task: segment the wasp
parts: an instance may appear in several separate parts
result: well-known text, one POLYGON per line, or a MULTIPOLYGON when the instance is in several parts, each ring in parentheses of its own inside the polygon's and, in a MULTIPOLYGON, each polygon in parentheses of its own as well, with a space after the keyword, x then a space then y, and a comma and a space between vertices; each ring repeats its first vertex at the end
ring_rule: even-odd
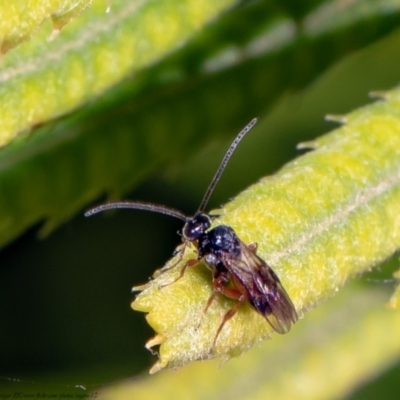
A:
POLYGON ((216 332, 212 345, 211 350, 215 347, 219 335, 227 321, 233 317, 241 305, 246 301, 260 314, 264 317, 276 332, 282 334, 287 333, 298 318, 295 308, 291 300, 274 271, 264 260, 257 255, 257 243, 245 244, 230 226, 221 225, 211 228, 213 217, 204 211, 213 191, 234 151, 243 138, 258 121, 255 117, 236 137, 227 151, 204 196, 197 212, 191 217, 187 216, 178 210, 157 204, 127 201, 108 203, 96 207, 86 212, 84 216, 89 216, 105 210, 120 208, 130 208, 157 212, 181 219, 184 223, 182 234, 183 245, 179 249, 180 256, 174 266, 181 262, 186 246, 194 246, 197 251, 197 258, 188 260, 183 266, 177 278, 171 284, 182 278, 187 268, 195 265, 203 260, 212 272, 212 279, 213 291, 203 310, 203 316, 217 296, 221 294, 236 301, 232 308, 225 313, 216 332))

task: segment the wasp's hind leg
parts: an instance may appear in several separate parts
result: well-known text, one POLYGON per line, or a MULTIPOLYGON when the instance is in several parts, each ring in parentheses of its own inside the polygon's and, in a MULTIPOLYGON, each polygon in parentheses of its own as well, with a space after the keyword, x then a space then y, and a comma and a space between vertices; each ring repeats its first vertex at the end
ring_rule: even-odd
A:
POLYGON ((238 300, 230 310, 225 314, 219 327, 217 331, 211 347, 209 351, 211 353, 212 353, 214 349, 219 335, 227 321, 233 317, 236 313, 239 308, 244 301, 245 300, 245 296, 241 293, 239 291, 233 290, 238 293, 237 294, 239 297, 236 299, 238 300))
POLYGON ((196 330, 198 330, 200 326, 204 316, 207 312, 212 303, 216 297, 221 291, 220 287, 222 287, 227 283, 229 279, 226 273, 224 273, 214 272, 213 281, 213 292, 209 298, 203 310, 201 315, 200 320, 196 328, 196 330))
POLYGON ((236 313, 239 308, 246 298, 244 294, 236 288, 226 287, 226 286, 229 281, 229 274, 225 272, 221 272, 215 275, 213 281, 213 286, 214 290, 212 294, 208 300, 202 314, 201 319, 197 328, 200 326, 202 319, 214 300, 216 296, 220 293, 229 298, 237 300, 237 301, 230 310, 227 311, 223 317, 221 322, 218 328, 211 347, 208 353, 212 353, 214 349, 217 342, 218 337, 227 321, 233 317, 236 313))

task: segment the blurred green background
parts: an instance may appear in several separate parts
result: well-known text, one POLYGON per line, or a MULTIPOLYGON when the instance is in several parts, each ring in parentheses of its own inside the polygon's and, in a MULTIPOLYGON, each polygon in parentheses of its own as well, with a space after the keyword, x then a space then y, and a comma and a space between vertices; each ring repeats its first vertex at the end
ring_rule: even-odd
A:
MULTIPOLYGON (((1 252, 0 331, 0 388, 31 391, 65 388, 72 391, 75 384, 102 385, 147 371, 155 359, 143 346, 152 333, 143 315, 130 310, 131 286, 144 282, 168 259, 180 239, 176 232, 182 227, 179 220, 147 212, 122 210, 85 219, 82 214, 89 206, 111 198, 132 199, 169 205, 188 214, 194 213, 230 141, 251 118, 258 116, 261 121, 236 151, 208 206, 214 209, 258 179, 274 172, 283 164, 297 155, 296 144, 327 132, 336 125, 323 120, 326 114, 341 114, 368 103, 368 91, 389 89, 399 83, 400 47, 400 1, 309 1, 244 1, 238 3, 194 35, 185 45, 123 80, 70 115, 51 121, 5 149, 0 157, 0 207, 6 210, 19 202, 36 207, 54 203, 53 217, 67 208, 63 201, 72 204, 68 213, 76 215, 43 239, 37 235, 46 217, 31 218, 29 213, 20 228, 2 242, 7 244, 1 252), (42 164, 47 171, 37 192, 35 168, 42 164), (29 149, 46 148, 51 149, 28 158, 29 149), (32 183, 19 192, 15 187, 26 180, 32 183), (59 202, 58 197, 69 184, 72 189, 59 202), (90 168, 96 168, 95 178, 91 182, 90 168), (97 161, 87 164, 88 155, 97 161), (6 162, 13 163, 12 172, 6 162), (74 197, 82 199, 74 205, 74 197)), ((348 398, 355 399, 398 398, 400 363, 382 375, 380 371, 348 398)), ((390 272, 378 274, 378 285, 383 285, 390 272)))

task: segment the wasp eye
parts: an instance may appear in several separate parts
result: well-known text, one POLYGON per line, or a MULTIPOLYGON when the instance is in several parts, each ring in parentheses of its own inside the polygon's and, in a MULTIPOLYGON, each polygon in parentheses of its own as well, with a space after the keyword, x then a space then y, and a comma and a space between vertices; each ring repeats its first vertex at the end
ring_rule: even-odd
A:
POLYGON ((192 219, 188 220, 184 226, 182 234, 184 238, 190 241, 198 240, 201 235, 211 226, 211 221, 210 217, 201 213, 197 213, 192 219))

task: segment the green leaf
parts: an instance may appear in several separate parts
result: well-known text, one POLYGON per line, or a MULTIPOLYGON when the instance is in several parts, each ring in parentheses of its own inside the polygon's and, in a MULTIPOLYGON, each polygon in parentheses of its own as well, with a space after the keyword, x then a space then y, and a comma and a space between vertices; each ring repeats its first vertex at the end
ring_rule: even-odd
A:
MULTIPOLYGON (((221 209, 222 217, 214 221, 214 226, 224 224, 232 227, 244 243, 258 242, 258 254, 277 272, 300 314, 310 309, 335 293, 350 277, 367 270, 390 256, 400 247, 400 117, 400 89, 385 93, 385 100, 342 117, 347 122, 343 127, 327 135, 301 146, 316 149, 286 165, 281 171, 253 185, 221 209)), ((204 307, 213 290, 207 276, 196 268, 191 269, 177 282, 165 287, 177 277, 185 262, 197 257, 195 252, 189 250, 177 265, 178 255, 165 266, 175 266, 148 283, 133 304, 134 309, 148 313, 147 320, 158 335, 147 344, 151 347, 160 344, 160 361, 152 368, 153 372, 165 367, 175 368, 197 360, 240 354, 262 339, 270 336, 273 331, 263 318, 248 307, 243 307, 221 333, 214 351, 209 352, 222 316, 232 307, 232 301, 215 302, 202 320, 201 328, 197 328, 204 307)))
MULTIPOLYGON (((365 13, 363 2, 351 5, 352 20, 344 18, 350 9, 330 7, 317 9, 304 20, 304 34, 296 36, 291 19, 277 11, 267 2, 257 2, 237 8, 199 33, 201 27, 231 5, 233 1, 187 2, 176 8, 174 1, 133 3, 120 2, 114 0, 110 13, 106 13, 106 3, 98 2, 67 26, 53 42, 45 45, 44 39, 49 33, 43 29, 30 41, 7 54, 0 76, 4 84, 0 90, 0 109, 3 143, 34 125, 64 113, 94 97, 132 71, 137 73, 77 114, 24 135, 0 154, 0 245, 10 241, 31 225, 43 220, 48 221, 41 233, 47 233, 69 218, 91 200, 105 193, 118 197, 160 165, 186 158, 211 137, 234 131, 253 116, 263 114, 268 104, 272 104, 283 91, 309 83, 320 72, 351 49, 359 47, 382 36, 396 25, 399 13, 383 14, 386 4, 378 2, 365 13), (241 47, 232 52, 231 30, 237 32, 241 47), (191 38, 192 43, 170 57, 166 56, 191 38), (156 24, 167 15, 174 23, 156 24), (244 19, 255 20, 255 24, 237 25, 244 19), (306 54, 321 55, 308 58, 308 65, 302 64, 306 54), (338 51, 326 53, 320 49, 327 46, 338 51), (340 37, 352 35, 352 42, 343 41, 340 37), (374 30, 368 30, 371 20, 375 22, 374 30)), ((392 58, 399 46, 393 45, 392 58)))
POLYGON ((2 2, 0 5, 0 53, 4 54, 21 43, 29 39, 36 31, 43 22, 51 18, 53 23, 54 34, 83 11, 87 6, 91 4, 92 0, 55 0, 51 1, 37 0, 23 1, 25 0, 16 0, 11 2, 2 2))
MULTIPOLYGON (((365 103, 366 92, 391 87, 399 80, 399 1, 310 2, 298 8, 294 2, 259 1, 245 2, 195 2, 192 7, 209 7, 187 30, 188 13, 169 20, 160 36, 176 28, 179 34, 161 49, 151 40, 132 57, 132 41, 138 36, 147 39, 145 26, 156 29, 161 22, 183 10, 173 6, 176 2, 148 1, 143 9, 154 10, 153 22, 146 25, 143 14, 124 20, 105 33, 100 29, 130 2, 97 1, 65 27, 51 43, 46 43, 54 28, 46 21, 31 37, 4 55, 1 66, 0 112, 6 145, 0 154, 0 245, 8 243, 34 224, 44 221, 46 233, 102 195, 118 198, 154 173, 158 178, 146 181, 156 193, 135 192, 131 197, 182 205, 186 211, 196 207, 189 200, 200 197, 219 159, 210 152, 256 115, 264 122, 235 155, 212 200, 216 204, 273 171, 294 155, 295 142, 310 140, 326 130, 321 118, 326 113, 339 114, 365 103), (50 57, 94 32, 94 26, 101 31, 93 40, 61 59, 50 57), (279 106, 273 115, 274 124, 266 116, 277 101, 279 106), (80 108, 77 112, 54 121, 54 118, 80 108), (353 52, 344 64, 337 63, 353 52), (323 74, 329 68, 329 83, 323 74)), ((139 335, 141 314, 129 311, 129 285, 147 279, 146 265, 159 265, 166 257, 157 253, 164 244, 169 252, 174 232, 143 221, 140 213, 116 223, 111 231, 112 218, 72 222, 45 241, 35 241, 30 234, 3 251, 1 280, 4 284, 1 315, 4 370, 20 371, 28 358, 35 361, 25 368, 43 375, 45 371, 76 370, 62 380, 69 385, 88 381, 86 371, 90 369, 97 383, 138 371, 138 360, 142 360, 139 335), (119 310, 132 325, 124 325, 115 317, 119 310), (102 374, 93 368, 94 363, 103 365, 102 374), (140 233, 132 235, 128 224, 140 233)), ((201 387, 210 387, 216 398, 251 393, 263 382, 276 382, 272 389, 280 399, 282 390, 312 392, 314 383, 326 387, 326 398, 351 392, 361 382, 378 374, 398 357, 396 315, 381 308, 388 296, 367 290, 359 296, 354 286, 348 296, 325 310, 333 317, 326 330, 321 320, 308 327, 313 314, 308 312, 289 334, 264 343, 267 353, 253 349, 247 357, 259 357, 259 365, 242 357, 217 370, 213 365, 196 363, 176 373, 165 372, 169 387, 158 391, 159 398, 182 392, 201 395, 201 387), (326 357, 318 358, 314 347, 322 335, 336 343, 326 357), (308 347, 295 335, 303 329, 311 342, 308 347), (353 340, 346 341, 346 330, 334 331, 336 326, 346 327, 353 340), (281 370, 267 369, 266 365, 277 366, 282 359, 281 370), (367 362, 363 357, 367 353, 376 357, 367 362), (295 349, 305 350, 294 360, 295 349), (274 347, 278 340, 282 343, 278 352, 274 347), (354 361, 346 368, 348 358, 354 361)), ((299 308, 321 300, 335 290, 324 278, 314 291, 308 280, 315 284, 321 271, 314 267, 300 293, 292 270, 280 259, 275 268, 299 308)), ((187 273, 203 280, 206 299, 209 293, 210 274, 200 266, 187 273)), ((135 389, 148 393, 164 375, 158 374, 135 389)), ((348 265, 340 270, 344 281, 351 270, 348 265)), ((311 218, 303 227, 317 226, 319 222, 311 218)), ((326 256, 334 254, 334 246, 325 246, 326 256)), ((188 297, 200 311, 203 303, 188 297)), ((264 247, 263 255, 267 261, 271 248, 264 247)), ((246 241, 257 240, 240 231, 246 241)), ((381 255, 389 251, 384 243, 381 255)), ((323 306, 313 312, 324 313, 323 306)), ((347 120, 358 117, 352 112, 347 120)), ((326 264, 321 274, 326 277, 326 264)), ((40 382, 53 378, 48 375, 40 382)))
POLYGON ((202 399, 206 398, 211 399, 227 398, 234 399, 322 399, 349 398, 358 383, 374 376, 377 372, 390 366, 400 355, 400 344, 397 339, 400 332, 400 314, 381 308, 386 296, 381 291, 351 286, 333 300, 305 316, 304 321, 300 321, 288 335, 273 338, 260 344, 246 354, 221 366, 221 362, 211 361, 193 364, 177 371, 167 371, 147 378, 143 377, 133 382, 127 381, 105 389, 100 388, 99 399, 111 399, 115 400, 131 398, 166 399, 174 394, 181 398, 202 399))
POLYGON ((0 74, 1 89, 0 97, 8 100, 1 102, 0 114, 3 118, 0 133, 0 145, 5 145, 21 131, 67 112, 100 94, 128 74, 154 63, 183 44, 206 23, 217 16, 224 9, 236 3, 232 0, 225 0, 198 2, 191 0, 181 1, 171 0, 162 2, 147 0, 129 2, 114 0, 110 12, 106 12, 106 1, 97 2, 79 18, 70 23, 57 38, 47 44, 44 39, 50 32, 42 28, 41 35, 37 34, 33 40, 11 53, 4 61, 0 74))

